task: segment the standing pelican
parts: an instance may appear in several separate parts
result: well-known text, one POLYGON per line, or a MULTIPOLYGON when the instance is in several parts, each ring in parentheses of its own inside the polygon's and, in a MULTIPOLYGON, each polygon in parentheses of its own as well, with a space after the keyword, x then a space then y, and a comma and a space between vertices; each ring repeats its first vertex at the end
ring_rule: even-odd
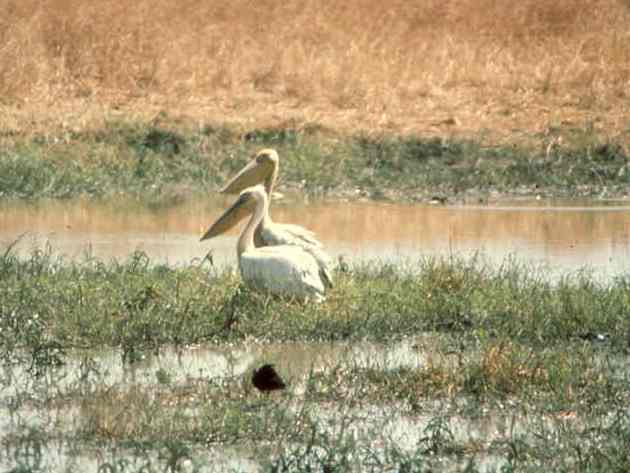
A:
POLYGON ((323 301, 326 287, 330 285, 326 272, 321 267, 315 255, 308 249, 293 245, 281 245, 256 248, 254 242, 255 230, 268 215, 269 200, 263 185, 243 189, 238 199, 208 230, 202 237, 201 241, 220 234, 235 225, 234 220, 239 221, 245 213, 253 212, 237 243, 237 252, 240 270, 243 280, 254 287, 261 288, 275 294, 305 299, 312 298, 317 302, 323 301))
MULTIPOLYGON (((331 259, 324 251, 321 244, 316 238, 313 232, 297 225, 278 223, 273 222, 267 211, 254 231, 254 240, 256 247, 261 247, 281 245, 293 245, 302 247, 313 255, 318 262, 320 269, 325 275, 326 285, 332 288, 332 276, 331 259)), ((278 153, 272 149, 264 149, 257 153, 256 157, 242 169, 221 189, 221 193, 235 194, 250 186, 263 183, 267 196, 271 197, 278 173, 279 165, 278 153)), ((227 231, 248 214, 244 208, 241 213, 235 215, 231 225, 223 227, 223 231, 227 231)))

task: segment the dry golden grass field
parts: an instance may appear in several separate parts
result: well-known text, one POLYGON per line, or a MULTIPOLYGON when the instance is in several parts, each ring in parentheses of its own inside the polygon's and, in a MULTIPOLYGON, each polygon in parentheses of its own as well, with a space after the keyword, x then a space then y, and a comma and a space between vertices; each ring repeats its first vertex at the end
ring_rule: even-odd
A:
POLYGON ((482 140, 515 141, 553 127, 594 127, 626 143, 630 142, 630 6, 629 0, 405 0, 289 1, 253 0, 101 0, 6 0, 0 6, 0 126, 4 135, 67 129, 79 130, 96 126, 113 117, 149 120, 162 112, 179 124, 226 122, 238 126, 300 126, 313 122, 336 132, 410 133, 475 137, 482 140))

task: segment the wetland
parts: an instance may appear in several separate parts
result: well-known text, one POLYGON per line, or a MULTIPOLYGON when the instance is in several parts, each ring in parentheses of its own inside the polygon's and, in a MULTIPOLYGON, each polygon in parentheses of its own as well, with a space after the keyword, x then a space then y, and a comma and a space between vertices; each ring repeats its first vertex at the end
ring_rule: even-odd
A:
POLYGON ((15 472, 407 472, 630 472, 629 360, 630 320, 629 244, 630 12, 628 1, 574 0, 376 2, 372 0, 287 2, 138 0, 130 3, 74 0, 26 0, 0 4, 0 308, 0 471, 15 472), (218 196, 216 191, 261 148, 276 148, 282 161, 272 217, 313 229, 335 259, 335 285, 324 304, 301 304, 252 291, 242 284, 236 264, 234 232, 200 243, 205 228, 234 200, 218 196), (281 392, 259 393, 251 384, 253 370, 271 362, 288 386, 281 392))
POLYGON ((540 471, 623 471, 629 463, 623 447, 630 437, 629 397, 630 285, 627 274, 630 213, 623 200, 502 199, 489 204, 399 203, 359 199, 303 198, 289 190, 273 204, 276 221, 298 222, 315 231, 338 262, 335 285, 324 304, 306 305, 256 293, 241 284, 235 257, 236 232, 200 244, 198 237, 231 200, 214 194, 157 208, 130 196, 113 200, 88 198, 23 200, 7 199, 1 203, 0 320, 2 468, 8 471, 540 471), (283 393, 259 394, 251 384, 252 369, 273 362, 289 387, 283 393))
POLYGON ((623 446, 629 441, 630 223, 628 155, 623 144, 587 126, 553 128, 527 142, 494 145, 461 137, 367 133, 340 135, 317 125, 283 128, 245 128, 228 125, 170 126, 167 115, 151 122, 106 120, 101 128, 2 135, 0 142, 0 410, 3 454, 0 465, 6 471, 86 471, 107 472, 196 471, 626 471, 630 462, 623 446), (274 221, 302 224, 316 233, 336 263, 335 285, 322 305, 303 304, 257 293, 240 283, 235 252, 236 231, 201 243, 198 238, 234 199, 216 191, 261 148, 275 147, 281 156, 280 179, 272 210, 274 221), (252 370, 273 362, 288 386, 281 393, 259 394, 251 385, 252 370))

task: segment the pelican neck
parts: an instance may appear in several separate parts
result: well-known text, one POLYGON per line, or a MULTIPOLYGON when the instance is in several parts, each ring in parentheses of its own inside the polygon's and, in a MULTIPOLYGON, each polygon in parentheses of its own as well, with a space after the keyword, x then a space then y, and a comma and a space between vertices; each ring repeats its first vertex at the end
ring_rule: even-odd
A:
POLYGON ((256 200, 256 206, 249 221, 238 240, 237 247, 237 252, 238 256, 245 252, 255 248, 254 239, 254 233, 256 229, 262 223, 263 225, 267 219, 268 221, 268 207, 269 201, 266 192, 257 193, 253 196, 256 200))

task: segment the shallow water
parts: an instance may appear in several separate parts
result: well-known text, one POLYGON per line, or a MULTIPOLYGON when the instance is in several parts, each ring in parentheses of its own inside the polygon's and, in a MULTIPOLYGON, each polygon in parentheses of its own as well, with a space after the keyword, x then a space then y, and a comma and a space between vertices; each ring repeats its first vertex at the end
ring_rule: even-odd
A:
MULTIPOLYGON (((485 206, 448 206, 412 205, 366 202, 307 202, 285 198, 273 204, 272 213, 275 221, 299 224, 315 231, 332 256, 342 256, 349 262, 373 259, 390 262, 412 261, 422 256, 455 254, 469 256, 479 252, 493 262, 500 262, 510 255, 524 262, 547 267, 552 271, 567 272, 587 267, 607 278, 630 270, 630 207, 622 203, 542 201, 507 202, 485 206)), ((86 200, 41 202, 33 204, 3 202, 0 206, 0 251, 19 238, 16 250, 22 255, 47 244, 70 260, 91 256, 106 260, 113 258, 124 259, 135 250, 145 251, 154 261, 176 265, 199 261, 211 251, 216 266, 236 264, 235 245, 239 229, 209 241, 199 242, 199 237, 231 202, 230 197, 200 202, 191 202, 175 207, 151 210, 128 201, 100 202, 86 200)))
MULTIPOLYGON (((0 373, 0 435, 5 437, 8 455, 0 459, 0 470, 29 466, 35 471, 166 471, 167 452, 151 448, 133 451, 115 443, 94 446, 90 443, 72 440, 90 423, 90 410, 83 411, 83 400, 90 396, 96 386, 100 389, 118 389, 128 386, 140 387, 148 393, 184 385, 197 379, 243 378, 243 390, 253 368, 267 362, 275 363, 289 387, 289 396, 277 396, 271 401, 276 408, 297 414, 304 406, 306 388, 312 373, 370 367, 380 369, 421 368, 430 363, 457 363, 440 349, 443 341, 439 335, 426 333, 387 344, 359 343, 296 343, 260 344, 253 340, 219 346, 203 345, 183 348, 163 347, 157 355, 147 351, 138 363, 123 364, 120 350, 78 350, 68 353, 66 364, 37 377, 28 372, 23 364, 5 365, 0 373), (167 388, 160 379, 169 379, 167 388)), ((552 413, 548 415, 530 414, 514 405, 482 407, 471 416, 453 412, 452 399, 422 399, 416 415, 403 405, 395 402, 384 405, 359 404, 330 401, 309 405, 310 415, 317 419, 317 425, 333 439, 342 434, 352 436, 359 451, 368 451, 380 458, 392 446, 403 452, 423 451, 431 447, 433 441, 448 442, 470 448, 470 454, 460 455, 422 453, 427 462, 434 462, 440 471, 462 471, 472 459, 479 471, 497 471, 507 461, 500 448, 496 455, 492 445, 507 445, 514 439, 533 439, 538 435, 554 435, 564 429, 580 429, 583 421, 572 412, 552 413)), ((194 447, 190 456, 178 460, 179 471, 262 471, 253 444, 243 445, 210 445, 206 448, 194 447)), ((615 365, 627 372, 628 358, 623 356, 615 365)), ((300 453, 300 445, 282 445, 289 451, 300 453)), ((242 405, 261 410, 266 404, 262 402, 242 405)), ((463 406, 467 401, 462 398, 456 402, 463 406)))
MULTIPOLYGON (((34 393, 46 390, 47 386, 54 384, 56 390, 68 390, 77 385, 93 379, 107 386, 126 384, 155 385, 158 381, 158 372, 164 373, 172 383, 184 383, 192 379, 203 378, 208 379, 244 376, 256 366, 271 362, 286 374, 299 393, 304 391, 303 382, 311 370, 321 370, 345 364, 361 368, 393 369, 402 367, 413 368, 421 367, 426 361, 426 353, 419 350, 419 344, 425 348, 436 343, 435 336, 421 336, 399 342, 394 347, 366 342, 358 343, 286 343, 262 345, 254 342, 238 345, 209 346, 205 345, 180 348, 163 347, 157 355, 149 351, 142 352, 139 361, 130 364, 122 362, 122 353, 120 349, 111 349, 95 351, 79 350, 69 352, 64 365, 49 373, 48 377, 32 378, 25 363, 20 363, 0 368, 0 380, 4 386, 10 386, 34 393)), ((12 389, 0 390, 0 408, 15 394, 12 389)))
MULTIPOLYGON (((110 471, 106 465, 120 466, 121 462, 133 471, 144 466, 144 471, 163 471, 164 458, 159 459, 157 452, 136 452, 112 446, 99 447, 95 452, 87 445, 71 445, 62 438, 72 439, 74 431, 83 429, 87 421, 81 408, 82 392, 89 396, 93 385, 103 388, 141 385, 150 392, 160 384, 158 372, 162 372, 174 386, 198 378, 211 379, 249 376, 253 368, 267 362, 275 363, 299 400, 304 393, 309 372, 331 369, 339 365, 382 368, 419 367, 425 363, 426 355, 418 349, 435 343, 433 337, 422 336, 402 341, 393 346, 365 343, 289 343, 262 345, 252 340, 242 344, 218 346, 195 346, 178 349, 165 346, 157 355, 146 351, 140 361, 130 365, 123 363, 120 350, 77 350, 69 352, 64 365, 37 377, 29 372, 25 363, 5 365, 0 373, 0 434, 14 439, 7 444, 8 457, 0 460, 2 470, 28 466, 36 471, 110 471), (44 432, 54 434, 60 441, 44 441, 44 432), (52 398, 58 401, 51 405, 52 398)), ((251 458, 252 448, 237 449, 231 446, 217 446, 197 452, 188 460, 182 459, 181 471, 259 471, 260 464, 251 458)))
POLYGON ((136 450, 121 448, 114 449, 100 446, 95 448, 78 446, 68 442, 51 442, 39 444, 36 440, 24 444, 10 456, 0 459, 0 467, 2 471, 19 472, 92 472, 96 473, 107 472, 152 472, 175 471, 183 473, 256 472, 261 470, 257 462, 247 458, 248 453, 232 447, 208 448, 199 451, 193 450, 190 455, 179 459, 172 465, 168 463, 169 458, 162 452, 136 450))

